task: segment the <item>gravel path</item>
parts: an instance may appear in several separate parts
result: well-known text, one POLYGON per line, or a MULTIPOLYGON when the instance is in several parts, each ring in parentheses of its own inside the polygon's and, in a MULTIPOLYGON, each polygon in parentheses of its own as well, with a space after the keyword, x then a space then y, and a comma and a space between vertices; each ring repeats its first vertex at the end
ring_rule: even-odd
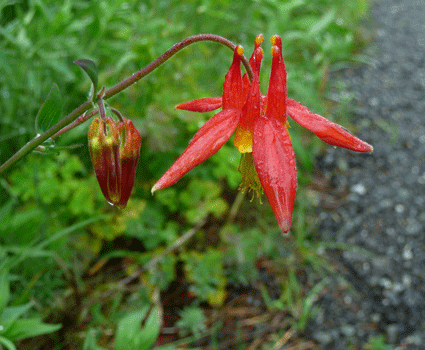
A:
POLYGON ((361 155, 338 149, 329 148, 326 154, 318 160, 318 172, 326 193, 321 196, 321 207, 318 211, 319 231, 325 241, 343 243, 367 250, 367 254, 358 249, 329 250, 325 253, 331 256, 349 284, 333 283, 317 302, 321 310, 309 328, 308 333, 326 349, 361 349, 371 336, 384 335, 387 343, 393 344, 393 349, 425 349, 425 0, 383 0, 373 3, 371 24, 375 37, 372 45, 371 64, 346 70, 343 74, 347 92, 354 94, 352 106, 354 113, 353 120, 360 130, 355 134, 375 147, 372 155, 361 155))

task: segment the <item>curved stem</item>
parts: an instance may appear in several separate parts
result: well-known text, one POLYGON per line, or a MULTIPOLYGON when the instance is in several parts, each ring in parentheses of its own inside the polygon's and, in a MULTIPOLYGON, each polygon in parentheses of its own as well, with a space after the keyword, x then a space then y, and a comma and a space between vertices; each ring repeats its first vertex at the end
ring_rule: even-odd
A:
POLYGON ((85 113, 76 118, 73 122, 62 128, 57 132, 50 137, 53 139, 74 128, 79 125, 88 120, 100 112, 96 109, 88 113, 85 113))
POLYGON ((110 107, 111 112, 113 112, 118 118, 120 122, 124 122, 124 119, 121 113, 116 109, 112 107, 110 107))
MULTIPOLYGON (((236 45, 230 41, 220 36, 211 34, 201 34, 194 36, 190 37, 176 44, 162 55, 154 61, 144 68, 122 82, 116 85, 109 89, 105 92, 104 99, 106 99, 120 92, 129 86, 133 84, 157 68, 175 54, 187 46, 193 43, 201 41, 212 41, 220 43, 228 47, 234 52, 236 45)), ((245 56, 242 56, 242 61, 251 82, 253 77, 253 73, 249 63, 245 56)))
MULTIPOLYGON (((153 71, 178 52, 189 45, 201 41, 210 41, 217 42, 233 50, 237 46, 223 37, 211 34, 201 34, 187 38, 173 46, 162 55, 147 66, 134 74, 130 77, 105 91, 103 98, 105 100, 117 94, 138 81, 153 71)), ((71 122, 74 128, 77 124, 73 123, 76 119, 85 121, 83 113, 90 109, 93 105, 92 101, 90 100, 82 104, 67 116, 47 131, 31 140, 3 164, 0 167, 0 174, 5 171, 17 162, 30 153, 38 146, 52 136, 57 136, 63 133, 61 129, 67 127, 71 122)), ((251 81, 253 74, 248 61, 245 56, 242 56, 242 62, 251 81)))

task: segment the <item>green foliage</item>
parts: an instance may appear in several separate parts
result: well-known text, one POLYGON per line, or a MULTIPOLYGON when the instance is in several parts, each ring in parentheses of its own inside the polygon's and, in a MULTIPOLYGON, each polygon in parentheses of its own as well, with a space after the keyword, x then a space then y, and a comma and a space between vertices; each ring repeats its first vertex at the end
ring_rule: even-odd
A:
POLYGON ((151 348, 159 334, 160 326, 158 310, 154 309, 150 310, 150 314, 148 308, 130 314, 124 317, 118 324, 115 343, 115 350, 124 350, 129 348, 137 350, 147 350, 151 348), (146 320, 142 331, 140 331, 140 326, 143 320, 146 320))
POLYGON ((87 59, 81 59, 74 61, 74 63, 81 67, 86 73, 92 82, 93 96, 94 97, 95 96, 97 92, 98 80, 98 68, 96 64, 96 63, 91 60, 87 59))
POLYGON ((180 335, 184 337, 185 336, 191 333, 196 337, 194 338, 199 338, 202 333, 206 331, 206 325, 205 327, 206 318, 201 308, 194 306, 190 306, 182 310, 180 314, 180 318, 176 325, 179 329, 180 335))
POLYGON ((226 286, 227 282, 223 268, 223 257, 221 252, 210 248, 205 253, 200 253, 196 251, 191 251, 181 256, 185 264, 184 266, 188 281, 193 283, 190 287, 190 291, 196 295, 201 301, 208 301, 211 306, 219 306, 223 304, 226 293, 226 286))
POLYGON ((385 335, 381 334, 382 335, 374 336, 370 336, 368 339, 367 344, 362 348, 365 350, 389 350, 393 348, 393 346, 389 344, 386 343, 385 339, 385 335))
MULTIPOLYGON (((138 311, 130 313, 119 320, 116 335, 114 350, 124 350, 128 349, 141 350, 147 350, 151 349, 159 334, 160 324, 158 309, 154 308, 145 307, 138 311), (141 326, 143 322, 143 327, 141 326)), ((96 344, 96 339, 90 331, 87 334, 83 347, 83 350, 106 350, 96 344)))
POLYGON ((14 343, 19 340, 33 337, 44 334, 52 333, 61 328, 61 325, 46 324, 42 322, 41 317, 28 317, 24 318, 24 315, 33 307, 33 303, 29 303, 18 306, 8 306, 10 295, 9 276, 6 270, 3 268, 0 273, 0 348, 2 344, 9 350, 16 350, 14 343))
POLYGON ((57 84, 53 84, 53 85, 46 99, 41 106, 37 114, 35 124, 35 128, 38 135, 46 131, 55 124, 62 119, 62 102, 60 92, 57 84))
POLYGON ((170 283, 176 279, 176 266, 177 260, 175 256, 170 254, 170 255, 165 256, 159 264, 158 268, 153 271, 149 274, 149 283, 153 286, 157 286, 161 290, 165 290, 169 287, 170 283))
POLYGON ((184 212, 184 216, 189 223, 194 224, 198 222, 203 218, 210 214, 217 218, 221 217, 226 211, 228 207, 227 203, 220 196, 222 190, 219 185, 211 181, 204 181, 197 179, 192 179, 186 190, 181 192, 179 196, 179 200, 186 209, 184 212))

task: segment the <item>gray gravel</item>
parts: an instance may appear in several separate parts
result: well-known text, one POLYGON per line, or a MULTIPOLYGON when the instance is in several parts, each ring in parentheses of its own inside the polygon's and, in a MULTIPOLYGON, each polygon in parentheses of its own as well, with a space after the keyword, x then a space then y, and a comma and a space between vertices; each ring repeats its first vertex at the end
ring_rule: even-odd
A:
POLYGON ((374 3, 370 26, 374 32, 373 51, 368 54, 370 63, 345 70, 342 74, 345 90, 354 97, 351 105, 354 112, 353 123, 360 128, 355 134, 375 147, 372 155, 361 155, 345 150, 329 148, 326 153, 318 159, 318 174, 326 188, 317 213, 321 238, 325 241, 350 244, 354 248, 326 250, 348 283, 344 284, 339 280, 331 284, 316 304, 322 309, 309 327, 308 333, 325 349, 362 349, 370 337, 384 335, 386 343, 393 344, 392 349, 425 349, 425 91, 425 0, 381 0, 374 3))

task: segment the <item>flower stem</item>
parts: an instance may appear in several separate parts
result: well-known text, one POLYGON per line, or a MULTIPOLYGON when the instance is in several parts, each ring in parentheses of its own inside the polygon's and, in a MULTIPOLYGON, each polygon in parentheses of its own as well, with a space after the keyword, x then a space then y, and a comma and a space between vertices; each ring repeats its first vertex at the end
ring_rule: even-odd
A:
MULTIPOLYGON (((129 86, 133 84, 157 68, 175 54, 184 48, 193 43, 201 41, 212 41, 220 43, 228 47, 234 52, 236 45, 230 41, 220 36, 211 34, 201 34, 187 38, 180 42, 176 44, 162 55, 154 61, 144 68, 122 82, 116 85, 109 89, 105 92, 104 99, 106 99, 120 92, 129 86)), ((252 70, 248 61, 245 56, 242 56, 242 61, 249 77, 251 81, 253 77, 252 70)))
MULTIPOLYGON (((40 145, 49 138, 53 136, 58 136, 83 122, 87 120, 86 116, 92 116, 93 111, 87 115, 82 115, 93 106, 92 99, 84 103, 77 108, 63 119, 42 134, 37 136, 25 145, 2 165, 0 167, 0 174, 7 170, 13 165, 33 151, 36 147, 40 145), (80 122, 75 123, 76 119, 80 122)), ((201 34, 187 38, 176 44, 168 50, 162 55, 147 66, 123 81, 105 91, 103 101, 117 94, 138 81, 150 73, 161 65, 175 54, 184 48, 196 42, 203 41, 211 41, 219 43, 233 50, 237 46, 223 37, 211 34, 201 34)), ((242 56, 242 62, 251 81, 253 74, 248 61, 245 56, 242 56)))

